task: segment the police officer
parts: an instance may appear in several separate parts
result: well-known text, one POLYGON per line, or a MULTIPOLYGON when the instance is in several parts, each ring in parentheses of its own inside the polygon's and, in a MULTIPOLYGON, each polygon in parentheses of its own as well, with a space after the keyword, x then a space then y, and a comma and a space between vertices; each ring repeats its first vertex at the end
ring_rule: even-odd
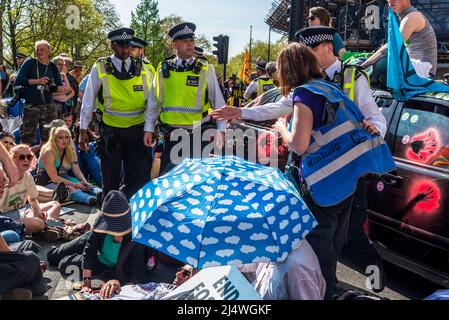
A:
POLYGON ((131 43, 131 48, 130 50, 131 56, 137 59, 141 59, 153 75, 154 77, 155 71, 155 70, 153 66, 150 61, 149 61, 145 55, 145 48, 147 47, 148 43, 144 40, 141 39, 137 37, 134 37, 131 43))
POLYGON ((84 96, 81 110, 80 137, 80 150, 89 150, 89 137, 87 131, 97 99, 98 98, 98 108, 101 119, 100 126, 101 139, 97 143, 97 151, 101 159, 101 165, 103 177, 103 192, 106 196, 110 190, 119 190, 122 173, 122 162, 124 173, 124 184, 122 189, 128 198, 134 195, 149 179, 151 161, 150 150, 143 144, 144 128, 144 115, 150 95, 155 93, 152 87, 152 74, 142 60, 130 57, 130 46, 134 33, 133 29, 123 28, 109 32, 108 37, 111 41, 111 49, 115 52, 111 56, 99 59, 93 66, 84 96))
POLYGON ((254 99, 259 96, 273 88, 274 86, 273 80, 267 75, 266 68, 266 62, 260 60, 256 62, 256 70, 257 78, 249 85, 244 94, 244 98, 249 101, 254 99))
POLYGON ((163 61, 157 68, 155 84, 158 99, 151 102, 146 114, 145 131, 145 144, 150 147, 153 142, 153 135, 158 117, 160 131, 164 133, 164 150, 161 161, 161 172, 165 172, 186 157, 201 157, 203 153, 209 154, 209 152, 203 152, 205 147, 210 144, 209 137, 202 137, 202 133, 208 129, 217 128, 211 138, 219 149, 223 147, 226 122, 212 123, 209 116, 209 111, 224 106, 225 102, 217 80, 213 66, 204 60, 195 58, 195 34, 196 26, 192 23, 182 23, 170 29, 169 34, 173 41, 172 46, 178 54, 173 58, 169 58, 163 61), (201 139, 196 135, 200 123, 201 139), (182 150, 176 149, 171 152, 176 145, 182 150))

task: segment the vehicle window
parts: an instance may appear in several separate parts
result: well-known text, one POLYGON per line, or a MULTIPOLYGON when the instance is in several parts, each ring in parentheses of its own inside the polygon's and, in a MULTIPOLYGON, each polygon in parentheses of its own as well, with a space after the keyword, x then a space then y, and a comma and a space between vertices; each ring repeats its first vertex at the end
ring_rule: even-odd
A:
POLYGON ((394 156, 415 162, 443 168, 449 170, 449 107, 442 105, 417 101, 411 101, 406 103, 402 111, 400 118, 394 145, 394 156))
POLYGON ((379 108, 386 119, 389 119, 390 113, 394 109, 390 107, 394 101, 394 99, 385 97, 377 97, 376 100, 376 102, 379 108))

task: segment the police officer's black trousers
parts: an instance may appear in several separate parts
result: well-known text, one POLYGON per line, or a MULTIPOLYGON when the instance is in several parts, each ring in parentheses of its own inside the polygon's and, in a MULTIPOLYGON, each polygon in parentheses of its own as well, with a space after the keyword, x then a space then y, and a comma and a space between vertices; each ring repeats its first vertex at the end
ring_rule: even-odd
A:
POLYGON ((378 265, 381 263, 381 259, 380 255, 365 233, 364 226, 366 221, 367 213, 367 178, 361 178, 359 181, 351 211, 349 223, 348 240, 343 249, 344 256, 346 257, 358 267, 362 273, 366 272, 366 267, 373 265, 378 265))
POLYGON ((333 299, 336 280, 335 274, 337 266, 337 261, 340 255, 343 246, 347 238, 349 218, 354 197, 352 196, 336 205, 329 207, 321 207, 315 204, 309 194, 305 193, 303 196, 306 203, 316 219, 319 225, 306 237, 315 252, 319 261, 321 271, 326 283, 326 288, 325 299, 329 300, 333 299))
POLYGON ((105 148, 107 152, 100 154, 103 179, 103 193, 105 197, 110 190, 121 190, 129 199, 150 180, 150 174, 152 161, 151 148, 146 147, 143 142, 144 132, 143 125, 134 126, 129 128, 119 128, 107 127, 103 124, 104 128, 103 132, 109 136, 106 139, 105 148), (123 186, 120 187, 122 172, 122 167, 124 172, 123 186))
MULTIPOLYGON (((185 158, 196 158, 209 157, 212 151, 212 145, 209 139, 209 137, 203 136, 205 130, 210 129, 210 127, 205 127, 201 129, 201 135, 195 134, 191 130, 181 129, 175 129, 166 135, 164 143, 164 150, 161 157, 161 162, 160 175, 164 175, 178 164, 185 158), (174 141, 171 140, 170 136, 172 136, 174 141), (178 136, 178 140, 174 138, 178 136), (202 141, 203 139, 207 141, 202 141)), ((222 150, 213 153, 218 156, 222 155, 222 150)))

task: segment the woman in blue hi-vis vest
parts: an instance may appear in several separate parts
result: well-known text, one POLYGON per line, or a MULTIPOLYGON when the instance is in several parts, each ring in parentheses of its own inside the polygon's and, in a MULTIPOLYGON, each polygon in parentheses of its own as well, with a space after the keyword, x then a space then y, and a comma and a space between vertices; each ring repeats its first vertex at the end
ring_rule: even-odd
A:
POLYGON ((372 135, 365 130, 362 124, 364 117, 360 111, 344 94, 338 86, 323 80, 317 60, 311 50, 303 44, 292 43, 281 52, 278 59, 278 68, 281 93, 286 96, 294 89, 293 99, 294 107, 290 132, 285 121, 280 119, 274 127, 294 153, 301 157, 300 189, 303 197, 319 224, 307 237, 319 260, 322 274, 326 281, 326 290, 325 299, 333 299, 336 280, 335 276, 337 261, 347 236, 350 211, 358 179, 368 173, 385 173, 394 169, 394 162, 386 144, 379 135, 372 135))

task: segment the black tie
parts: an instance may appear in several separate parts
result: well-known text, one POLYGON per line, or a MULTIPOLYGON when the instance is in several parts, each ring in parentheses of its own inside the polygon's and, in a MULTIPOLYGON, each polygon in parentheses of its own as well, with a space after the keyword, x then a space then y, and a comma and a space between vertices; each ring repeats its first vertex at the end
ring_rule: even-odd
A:
POLYGON ((121 71, 122 75, 126 76, 127 74, 126 66, 126 62, 124 60, 122 63, 121 71))
POLYGON ((187 69, 187 61, 183 60, 181 64, 183 72, 184 71, 188 70, 187 69))

